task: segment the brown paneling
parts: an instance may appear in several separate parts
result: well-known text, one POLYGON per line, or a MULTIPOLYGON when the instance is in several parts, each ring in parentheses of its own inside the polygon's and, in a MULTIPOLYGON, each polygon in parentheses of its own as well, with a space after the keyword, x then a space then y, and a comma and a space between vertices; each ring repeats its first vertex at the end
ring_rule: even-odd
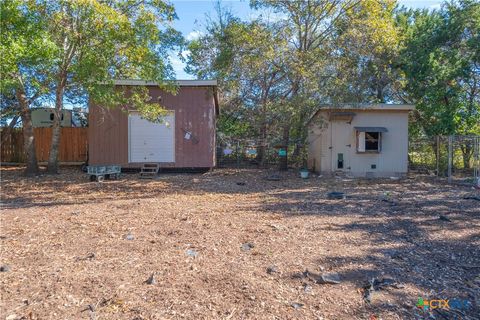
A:
MULTIPOLYGON (((61 130, 61 134, 59 150, 59 162, 85 162, 87 159, 87 146, 88 142, 87 135, 88 128, 83 128, 63 127, 61 130)), ((12 132, 4 143, 2 143, 1 150, 1 162, 24 162, 23 133, 21 129, 17 129, 12 132)), ((37 158, 38 162, 44 162, 48 160, 51 142, 52 128, 48 128, 34 128, 35 143, 37 158)))
MULTIPOLYGON (((155 87, 150 87, 150 93, 153 101, 159 101, 158 97, 161 96, 161 103, 166 109, 175 111, 175 163, 162 163, 161 167, 175 167, 179 168, 200 167, 215 167, 215 105, 212 87, 181 87, 176 95, 166 93, 155 87), (188 140, 184 138, 186 130, 192 133, 192 139, 188 140)), ((99 164, 119 164, 125 167, 137 167, 141 164, 128 164, 128 114, 119 108, 108 110, 91 104, 90 108, 89 131, 89 160, 92 165, 99 164)))

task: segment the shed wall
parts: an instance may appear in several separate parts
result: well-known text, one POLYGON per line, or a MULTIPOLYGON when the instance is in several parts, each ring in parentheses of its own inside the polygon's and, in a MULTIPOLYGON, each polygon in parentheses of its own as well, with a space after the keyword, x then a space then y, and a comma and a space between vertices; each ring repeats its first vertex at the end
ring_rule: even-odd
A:
MULTIPOLYGON (((350 136, 349 141, 351 145, 349 154, 348 165, 350 169, 342 170, 356 176, 366 176, 367 173, 377 177, 403 174, 407 172, 408 164, 408 111, 354 110, 350 110, 356 113, 350 124, 340 119, 339 123, 344 126, 350 136), (356 138, 354 126, 360 127, 384 127, 388 129, 388 132, 382 134, 381 153, 356 153, 356 138), (376 165, 375 169, 370 168, 372 164, 376 165)), ((309 127, 308 135, 309 143, 308 166, 318 172, 328 173, 336 170, 334 164, 336 160, 336 155, 331 151, 336 149, 337 144, 341 143, 332 133, 332 123, 329 119, 329 111, 325 111, 318 113, 316 118, 309 127)))
MULTIPOLYGON (((161 167, 180 168, 210 168, 215 166, 215 133, 216 121, 214 97, 211 87, 180 87, 176 95, 166 93, 155 87, 148 87, 153 101, 158 101, 161 95, 161 104, 169 110, 175 111, 175 163, 160 163, 161 167), (185 131, 192 132, 193 139, 185 139, 185 131)), ((133 107, 108 109, 92 104, 89 109, 89 163, 93 165, 112 164, 118 164, 124 167, 140 167, 142 163, 128 163, 128 113, 126 109, 133 110, 133 107)))

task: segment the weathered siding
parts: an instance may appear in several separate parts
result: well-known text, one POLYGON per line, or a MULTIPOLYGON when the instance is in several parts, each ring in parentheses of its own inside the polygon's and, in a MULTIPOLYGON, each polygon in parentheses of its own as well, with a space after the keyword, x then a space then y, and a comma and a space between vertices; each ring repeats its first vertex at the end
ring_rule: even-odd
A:
MULTIPOLYGON (((346 160, 347 166, 351 168, 343 170, 355 176, 364 176, 371 173, 375 176, 388 176, 402 174, 407 172, 408 162, 408 111, 356 110, 348 110, 356 113, 350 124, 343 120, 338 121, 339 125, 343 125, 350 136, 348 143, 352 144, 346 160), (381 149, 381 153, 356 153, 356 138, 354 126, 368 127, 384 127, 388 129, 388 132, 382 134, 381 149), (371 168, 372 164, 376 165, 376 169, 371 168)), ((323 117, 324 121, 323 125, 319 126, 318 122, 313 121, 309 129, 309 153, 308 162, 311 169, 315 166, 315 171, 328 173, 336 170, 336 167, 332 167, 337 156, 335 150, 340 141, 332 133, 332 123, 328 119, 328 111, 317 113, 317 117, 323 117)))
MULTIPOLYGON (((161 167, 190 168, 210 168, 215 166, 215 125, 216 118, 213 91, 211 87, 180 87, 178 93, 174 95, 163 92, 158 87, 148 87, 153 101, 158 101, 161 95, 161 103, 169 110, 175 111, 175 163, 162 163, 161 167), (193 139, 188 140, 184 138, 186 131, 192 132, 193 139)), ((141 163, 128 163, 128 112, 117 108, 108 110, 91 104, 89 116, 89 163, 93 165, 106 164, 119 164, 125 167, 139 167, 141 163)))

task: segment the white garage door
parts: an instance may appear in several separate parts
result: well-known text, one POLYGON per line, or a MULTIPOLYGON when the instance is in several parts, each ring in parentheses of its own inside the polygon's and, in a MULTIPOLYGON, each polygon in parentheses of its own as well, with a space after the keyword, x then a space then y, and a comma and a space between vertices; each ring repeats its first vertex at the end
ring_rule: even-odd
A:
POLYGON ((141 118, 139 114, 135 113, 129 113, 129 162, 175 162, 175 157, 174 153, 175 149, 175 138, 174 134, 175 130, 175 115, 173 113, 165 117, 163 121, 159 123, 154 123, 141 118))

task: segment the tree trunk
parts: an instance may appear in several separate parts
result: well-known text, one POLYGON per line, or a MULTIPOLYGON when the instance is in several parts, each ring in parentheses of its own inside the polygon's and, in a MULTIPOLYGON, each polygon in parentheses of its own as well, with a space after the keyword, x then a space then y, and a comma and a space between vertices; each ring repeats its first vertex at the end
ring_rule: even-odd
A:
POLYGON ((290 129, 289 125, 285 125, 283 131, 283 145, 282 147, 285 151, 285 155, 280 157, 280 170, 284 171, 288 170, 288 153, 289 137, 290 129))
POLYGON ((61 118, 63 107, 63 103, 64 83, 63 78, 58 85, 56 91, 56 98, 54 114, 54 118, 52 128, 52 136, 47 169, 48 173, 54 174, 58 173, 58 153, 61 135, 61 118))
POLYGON ((17 124, 18 120, 20 117, 19 115, 15 115, 14 117, 7 127, 3 129, 2 134, 1 143, 4 144, 7 140, 13 130, 14 126, 17 124))
POLYGON ((267 130, 266 115, 264 111, 262 111, 262 117, 260 127, 260 142, 258 150, 258 155, 257 155, 260 166, 264 168, 266 160, 267 130))
POLYGON ((473 148, 471 143, 467 141, 463 144, 461 146, 462 155, 464 167, 464 169, 470 169, 471 167, 471 163, 470 165, 472 154, 473 156, 473 148))
POLYGON ((36 154, 35 141, 32 121, 31 118, 31 114, 25 94, 22 89, 18 89, 16 93, 17 98, 21 109, 21 116, 23 128, 24 150, 25 154, 26 168, 24 172, 25 175, 30 176, 37 175, 39 171, 37 159, 36 154))

